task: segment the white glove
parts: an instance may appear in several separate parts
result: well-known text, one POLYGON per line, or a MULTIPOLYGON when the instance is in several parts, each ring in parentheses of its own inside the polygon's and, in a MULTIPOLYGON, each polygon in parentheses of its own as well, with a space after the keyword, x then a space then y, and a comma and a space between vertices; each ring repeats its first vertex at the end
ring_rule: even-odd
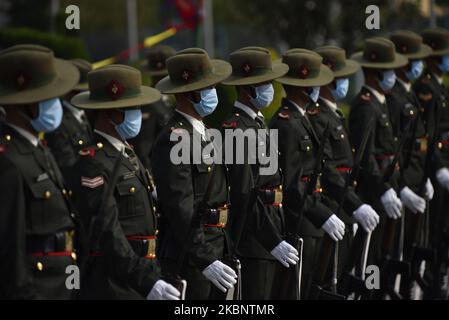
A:
POLYGON ((366 232, 372 232, 376 227, 379 222, 379 216, 376 212, 370 205, 366 204, 362 204, 358 209, 354 211, 353 216, 356 221, 361 225, 366 232))
POLYGON ((162 280, 158 280, 154 285, 150 292, 149 293, 146 298, 148 300, 180 300, 180 293, 175 287, 168 283, 162 280))
POLYGON ((238 282, 235 280, 237 276, 234 270, 225 264, 218 260, 216 260, 212 263, 202 271, 203 275, 222 291, 225 292, 229 289, 233 288, 233 286, 238 282))
POLYGON ((288 268, 289 264, 294 265, 296 265, 297 261, 299 261, 298 252, 295 248, 285 241, 281 241, 271 252, 271 253, 284 267, 288 268))
POLYGON ((438 181, 442 186, 448 190, 449 190, 449 170, 446 168, 440 168, 436 173, 436 177, 438 181))
POLYGON ((429 178, 428 178, 425 185, 425 195, 424 195, 426 199, 427 200, 429 201, 433 199, 434 193, 434 189, 432 184, 429 178))
POLYGON ((403 204, 410 210, 414 213, 424 213, 426 206, 426 200, 419 196, 406 186, 400 191, 400 197, 403 204))
POLYGON ((322 226, 321 228, 335 241, 337 241, 342 240, 345 232, 345 226, 344 222, 339 219, 335 214, 332 214, 328 219, 322 226))
POLYGON ((397 219, 401 217, 402 204, 396 193, 394 189, 390 188, 381 196, 381 201, 384 207, 389 218, 393 219, 397 219))

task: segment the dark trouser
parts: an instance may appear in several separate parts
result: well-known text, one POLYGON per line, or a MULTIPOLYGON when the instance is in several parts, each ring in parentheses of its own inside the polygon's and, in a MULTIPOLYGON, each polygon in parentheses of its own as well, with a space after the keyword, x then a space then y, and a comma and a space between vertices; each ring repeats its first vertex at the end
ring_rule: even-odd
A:
POLYGON ((271 295, 274 289, 274 283, 278 262, 273 260, 249 258, 245 258, 239 257, 242 267, 242 300, 266 300, 276 298, 271 295))
POLYGON ((321 237, 310 237, 306 236, 302 238, 304 239, 303 255, 303 266, 301 288, 301 299, 310 299, 310 295, 314 278, 316 277, 315 274, 319 260, 320 253, 321 237))

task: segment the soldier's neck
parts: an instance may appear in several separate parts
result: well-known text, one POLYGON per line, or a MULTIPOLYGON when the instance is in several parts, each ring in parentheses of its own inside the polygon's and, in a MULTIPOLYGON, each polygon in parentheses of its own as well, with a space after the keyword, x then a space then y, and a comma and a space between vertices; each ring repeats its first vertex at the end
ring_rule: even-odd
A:
POLYGON ((193 106, 192 103, 188 102, 178 101, 177 99, 177 105, 176 109, 177 109, 182 112, 191 116, 196 119, 200 121, 202 121, 202 117, 195 111, 193 106))
POLYGON ((245 94, 241 94, 237 97, 237 101, 245 105, 250 108, 256 113, 259 111, 258 109, 254 107, 250 100, 249 95, 245 94))
POLYGON ((30 122, 30 119, 27 119, 25 115, 20 113, 22 112, 17 109, 15 110, 11 109, 7 109, 6 116, 5 121, 6 119, 6 122, 16 126, 27 131, 33 135, 37 137, 38 137, 38 133, 32 126, 30 122))
POLYGON ((295 103, 300 107, 305 110, 307 105, 310 101, 310 99, 305 91, 304 92, 305 88, 303 90, 302 88, 299 90, 292 91, 288 93, 287 94, 287 99, 295 103))
POLYGON ((335 103, 336 102, 333 96, 332 95, 331 91, 329 87, 330 86, 323 86, 325 87, 321 87, 320 92, 320 96, 325 99, 327 100, 335 103))
POLYGON ((115 129, 115 125, 114 127, 110 122, 102 121, 97 121, 95 124, 95 129, 104 133, 117 139, 121 141, 124 141, 115 129))

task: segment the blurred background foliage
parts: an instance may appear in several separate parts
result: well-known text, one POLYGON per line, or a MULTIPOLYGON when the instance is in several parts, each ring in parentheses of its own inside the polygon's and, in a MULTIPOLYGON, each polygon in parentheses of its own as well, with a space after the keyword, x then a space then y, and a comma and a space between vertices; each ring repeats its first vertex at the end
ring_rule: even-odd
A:
MULTIPOLYGON (((345 48, 349 55, 362 48, 364 38, 377 35, 387 35, 391 31, 398 29, 409 29, 418 32, 429 25, 429 0, 232 0, 213 0, 215 57, 227 59, 230 52, 247 45, 256 45, 268 47, 273 51, 273 56, 278 57, 283 52, 292 47, 303 47, 312 49, 322 45, 332 44, 345 48), (365 10, 368 5, 379 5, 381 15, 380 30, 366 30, 365 25, 365 10)), ((92 61, 97 61, 114 55, 128 48, 126 0, 0 0, 0 47, 6 47, 16 43, 32 42, 42 44, 52 48, 58 56, 65 58, 86 57, 92 61), (66 30, 65 25, 66 14, 64 9, 71 4, 77 5, 81 13, 81 30, 66 30)), ((177 5, 198 5, 202 0, 137 0, 137 21, 139 41, 182 22, 182 16, 177 5)), ((201 36, 202 28, 191 28, 180 31, 174 36, 163 42, 178 49, 195 46, 202 46, 201 36)), ((215 114, 208 119, 209 125, 216 126, 229 111, 235 96, 235 91, 233 87, 219 86, 220 104, 215 114)), ((449 28, 449 0, 434 0, 438 25, 449 28)), ((276 91, 275 101, 264 112, 268 120, 276 110, 282 97, 282 91, 279 85, 275 85, 276 91)), ((358 90, 361 80, 360 76, 353 78, 350 97, 358 90)), ((138 61, 119 61, 139 67, 145 55, 142 49, 138 61)), ((147 85, 151 81, 145 74, 143 78, 147 85)))

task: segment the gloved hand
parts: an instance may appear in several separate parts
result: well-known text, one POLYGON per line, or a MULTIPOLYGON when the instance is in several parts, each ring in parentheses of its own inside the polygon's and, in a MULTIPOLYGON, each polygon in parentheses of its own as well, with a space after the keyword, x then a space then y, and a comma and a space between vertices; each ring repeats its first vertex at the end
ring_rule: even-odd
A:
POLYGON ((296 265, 297 261, 299 261, 298 252, 294 247, 287 242, 285 241, 281 241, 271 252, 271 253, 284 267, 288 268, 289 264, 294 265, 296 265))
POLYGON ((233 288, 233 286, 238 282, 235 280, 237 276, 234 270, 225 264, 218 260, 216 260, 207 267, 202 271, 203 275, 222 291, 225 292, 229 289, 233 288))
POLYGON ((426 206, 426 200, 419 196, 406 186, 400 191, 400 197, 403 204, 410 210, 414 213, 424 213, 426 206))
POLYGON ((361 225, 366 232, 372 232, 376 227, 379 222, 379 216, 376 212, 370 205, 366 204, 362 204, 358 209, 354 211, 353 216, 356 221, 361 225))
POLYGON ((393 219, 397 219, 401 217, 402 203, 398 197, 394 189, 390 188, 381 196, 381 201, 384 207, 389 218, 393 219))
POLYGON ((445 188, 449 191, 449 170, 446 168, 440 168, 436 173, 436 177, 439 183, 445 188))
POLYGON ((163 280, 158 280, 154 285, 150 292, 149 293, 146 298, 148 300, 180 300, 180 293, 175 287, 168 283, 163 280))
POLYGON ((425 199, 429 201, 433 199, 434 193, 434 189, 432 184, 429 178, 428 178, 425 185, 425 199))
POLYGON ((335 214, 332 214, 328 219, 322 226, 321 228, 335 241, 337 241, 342 240, 345 232, 345 226, 344 222, 339 219, 335 214))

